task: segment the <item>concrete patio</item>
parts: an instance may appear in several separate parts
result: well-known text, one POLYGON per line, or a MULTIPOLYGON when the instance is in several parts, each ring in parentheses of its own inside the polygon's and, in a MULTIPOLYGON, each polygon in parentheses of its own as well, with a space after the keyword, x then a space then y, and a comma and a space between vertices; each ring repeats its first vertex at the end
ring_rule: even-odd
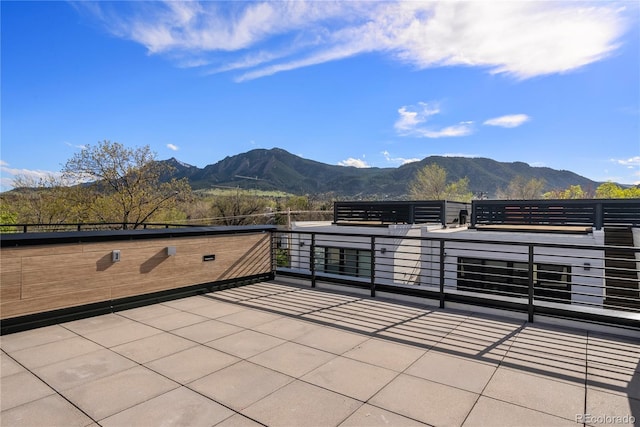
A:
POLYGON ((634 417, 640 420, 640 340, 452 310, 443 310, 271 282, 266 282, 8 335, 1 336, 1 426, 248 426, 257 425, 280 426, 490 426, 622 425, 634 425, 634 417))

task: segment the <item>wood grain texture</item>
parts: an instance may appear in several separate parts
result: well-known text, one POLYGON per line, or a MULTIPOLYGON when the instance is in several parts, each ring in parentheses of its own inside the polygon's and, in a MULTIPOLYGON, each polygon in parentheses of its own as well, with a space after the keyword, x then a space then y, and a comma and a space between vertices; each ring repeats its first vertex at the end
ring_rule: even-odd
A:
POLYGON ((63 308, 200 284, 261 274, 271 273, 271 246, 269 233, 153 239, 60 245, 48 245, 11 248, 2 248, 0 268, 0 319, 8 318, 63 308), (121 261, 114 264, 111 260, 112 250, 120 250, 121 261), (176 248, 176 256, 167 256, 166 249, 169 245, 176 248), (215 255, 215 261, 203 261, 204 255, 215 255))

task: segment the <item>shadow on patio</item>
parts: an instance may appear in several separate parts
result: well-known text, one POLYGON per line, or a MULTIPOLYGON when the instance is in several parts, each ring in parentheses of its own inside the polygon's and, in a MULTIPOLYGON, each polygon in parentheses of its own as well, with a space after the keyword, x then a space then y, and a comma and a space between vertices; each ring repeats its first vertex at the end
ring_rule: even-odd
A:
POLYGON ((2 425, 260 425, 306 426, 425 425, 531 425, 632 424, 640 415, 640 342, 631 339, 461 311, 439 309, 295 286, 274 281, 240 287, 4 336, 0 343, 2 351, 2 425))

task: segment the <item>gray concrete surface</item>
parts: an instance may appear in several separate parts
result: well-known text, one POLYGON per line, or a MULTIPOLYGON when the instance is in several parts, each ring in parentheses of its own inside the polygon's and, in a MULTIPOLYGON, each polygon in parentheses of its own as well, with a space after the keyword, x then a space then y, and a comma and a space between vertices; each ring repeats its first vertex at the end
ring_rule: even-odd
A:
POLYGON ((640 342, 627 338, 548 326, 466 312, 419 307, 267 282, 12 334, 1 337, 0 424, 4 426, 344 426, 474 426, 633 425, 633 417, 640 419, 640 342))

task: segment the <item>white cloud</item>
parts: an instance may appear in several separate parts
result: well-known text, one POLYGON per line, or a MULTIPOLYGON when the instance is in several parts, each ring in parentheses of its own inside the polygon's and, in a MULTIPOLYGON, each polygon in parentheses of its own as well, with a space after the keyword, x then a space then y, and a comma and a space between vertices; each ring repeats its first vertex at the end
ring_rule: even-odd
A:
POLYGON ((438 130, 426 129, 416 129, 415 131, 417 136, 420 136, 428 138, 455 137, 461 136, 465 136, 469 135, 473 133, 472 122, 462 122, 456 125, 446 127, 438 130))
POLYGON ((387 162, 398 165, 402 165, 420 161, 422 159, 418 158, 409 158, 395 157, 391 157, 390 153, 386 150, 381 153, 385 158, 387 162))
POLYGON ((173 144, 170 143, 166 145, 166 147, 173 151, 178 151, 179 149, 179 147, 173 144))
POLYGON ((62 173, 58 171, 35 170, 29 169, 11 168, 7 162, 0 160, 0 185, 1 191, 4 191, 13 188, 14 180, 18 177, 23 177, 28 180, 32 180, 35 182, 42 180, 46 180, 52 177, 58 179, 62 178, 62 173))
POLYGON ((640 156, 637 156, 626 159, 613 159, 611 160, 620 165, 633 167, 636 166, 640 166, 640 156))
POLYGON ((404 106, 398 109, 399 117, 394 126, 397 131, 402 134, 404 132, 413 132, 417 126, 423 123, 431 116, 440 113, 440 107, 435 103, 419 102, 417 108, 406 106, 404 106), (409 108, 410 108, 416 111, 410 111, 409 108))
POLYGON ((486 120, 483 124, 490 126, 495 126, 507 128, 512 128, 517 127, 531 120, 527 114, 514 114, 512 115, 506 115, 486 120))
POLYGON ((243 81, 370 52, 378 52, 390 58, 420 69, 443 66, 467 66, 480 67, 493 74, 506 74, 520 79, 575 70, 611 55, 619 46, 619 39, 626 30, 625 11, 614 3, 491 1, 463 2, 324 2, 299 0, 291 2, 148 2, 81 3, 75 7, 83 10, 102 23, 107 30, 119 37, 132 40, 146 47, 150 54, 163 54, 184 65, 215 64, 212 71, 243 70, 236 80, 243 81))
POLYGON ((36 179, 42 179, 46 178, 50 176, 61 176, 61 172, 57 172, 42 170, 23 169, 15 168, 11 168, 8 164, 3 161, 0 166, 0 170, 2 174, 11 175, 12 177, 21 176, 36 179))
POLYGON ((85 145, 75 145, 69 142, 64 142, 65 144, 66 145, 70 147, 75 148, 82 150, 84 150, 88 147, 85 145))
POLYGON ((372 167, 363 160, 354 158, 348 158, 348 159, 338 162, 338 165, 343 166, 349 166, 357 168, 367 168, 372 167))
POLYGON ((408 106, 404 106, 398 109, 399 118, 395 122, 394 127, 399 135, 404 136, 408 136, 430 138, 465 136, 473 133, 473 121, 466 121, 439 129, 424 124, 430 117, 440 113, 440 107, 435 103, 419 102, 417 107, 408 106))

